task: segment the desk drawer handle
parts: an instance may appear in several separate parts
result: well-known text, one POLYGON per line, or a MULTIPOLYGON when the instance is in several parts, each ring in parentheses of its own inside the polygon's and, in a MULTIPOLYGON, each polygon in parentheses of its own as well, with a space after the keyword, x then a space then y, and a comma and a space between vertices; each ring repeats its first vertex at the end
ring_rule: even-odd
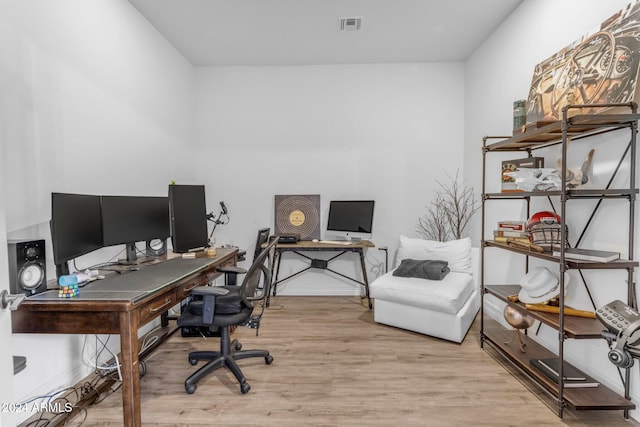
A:
POLYGON ((164 303, 160 306, 155 308, 151 308, 150 311, 151 313, 155 313, 161 310, 166 307, 172 303, 172 300, 170 299, 166 299, 164 303))
POLYGON ((201 286, 200 284, 196 284, 188 288, 185 288, 183 291, 184 293, 188 293, 189 292, 195 288, 201 286))

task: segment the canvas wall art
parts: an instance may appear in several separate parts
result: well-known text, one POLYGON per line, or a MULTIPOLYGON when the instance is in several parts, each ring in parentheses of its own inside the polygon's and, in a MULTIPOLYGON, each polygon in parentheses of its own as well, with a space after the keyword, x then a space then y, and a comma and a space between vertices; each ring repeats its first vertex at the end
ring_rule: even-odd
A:
MULTIPOLYGON (((527 113, 527 123, 533 123, 558 120, 562 118, 562 108, 568 104, 601 104, 626 103, 634 100, 638 75, 638 66, 640 58, 640 2, 635 1, 602 23, 598 30, 586 35, 553 55, 535 67, 528 98, 527 113)), ((602 111, 601 106, 582 110, 583 115, 602 111)))

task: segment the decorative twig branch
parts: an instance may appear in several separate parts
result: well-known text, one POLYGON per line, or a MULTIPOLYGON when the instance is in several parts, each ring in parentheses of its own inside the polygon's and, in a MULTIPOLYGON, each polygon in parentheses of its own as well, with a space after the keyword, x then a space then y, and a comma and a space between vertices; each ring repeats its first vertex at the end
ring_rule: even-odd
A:
POLYGON ((436 201, 431 202, 431 206, 426 208, 428 210, 423 217, 418 219, 417 230, 416 230, 418 234, 429 240, 446 241, 448 233, 446 215, 441 206, 440 196, 436 194, 436 201))
POLYGON ((480 207, 474 196, 472 188, 463 186, 459 178, 459 171, 456 171, 455 179, 448 175, 450 183, 446 184, 436 181, 439 187, 435 192, 434 200, 426 207, 427 211, 423 217, 418 219, 418 223, 416 227, 416 232, 423 237, 430 240, 444 241, 462 238, 466 228, 469 224, 473 215, 480 207))

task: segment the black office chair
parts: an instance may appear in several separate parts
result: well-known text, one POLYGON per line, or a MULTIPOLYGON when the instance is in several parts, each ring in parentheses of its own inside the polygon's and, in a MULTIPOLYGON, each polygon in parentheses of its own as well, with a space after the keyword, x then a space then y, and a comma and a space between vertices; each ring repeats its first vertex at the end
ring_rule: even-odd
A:
POLYGON ((250 386, 247 382, 236 361, 240 359, 255 357, 264 357, 266 364, 272 364, 273 358, 267 350, 252 350, 240 351, 242 346, 237 340, 230 341, 230 327, 238 325, 247 325, 254 328, 258 328, 262 312, 257 315, 252 315, 257 303, 265 299, 270 289, 271 277, 271 271, 268 259, 278 239, 274 239, 269 245, 262 250, 248 270, 240 286, 202 286, 193 290, 192 295, 201 296, 203 300, 191 302, 185 311, 177 320, 177 324, 182 327, 208 327, 211 331, 220 328, 221 334, 219 351, 198 351, 189 353, 189 362, 193 365, 197 364, 199 360, 208 360, 207 364, 200 368, 185 380, 185 389, 190 395, 196 391, 196 383, 202 378, 217 368, 225 366, 233 373, 240 385, 240 390, 244 394, 250 390, 250 386))
MULTIPOLYGON (((224 266, 219 268, 218 267, 218 272, 225 274, 225 285, 238 285, 238 277, 240 274, 244 274, 248 271, 240 267, 234 266, 224 266)), ((253 260, 255 260, 263 250, 263 245, 268 242, 270 232, 270 228, 263 228, 258 231, 254 253, 253 260)))

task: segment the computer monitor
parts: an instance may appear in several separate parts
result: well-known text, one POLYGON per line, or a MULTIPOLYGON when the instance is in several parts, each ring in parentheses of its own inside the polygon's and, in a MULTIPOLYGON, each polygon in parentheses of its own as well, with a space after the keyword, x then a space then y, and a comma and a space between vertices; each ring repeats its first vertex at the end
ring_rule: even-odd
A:
POLYGON ((372 227, 375 201, 371 200, 353 200, 349 201, 331 201, 330 203, 326 233, 334 237, 349 239, 355 241, 365 239, 371 239, 372 235, 372 227))
POLYGON ((181 185, 171 184, 168 191, 169 197, 170 220, 173 251, 178 253, 187 252, 204 248, 208 246, 206 201, 205 198, 205 189, 203 185, 181 185))
POLYGON ((102 247, 102 229, 100 196, 92 195, 61 193, 52 193, 51 203, 52 211, 50 225, 51 231, 54 261, 56 267, 57 275, 69 274, 68 261, 98 249, 102 247))
POLYGON ((168 197, 132 196, 114 196, 101 196, 103 245, 110 246, 122 244, 126 245, 127 262, 135 262, 137 258, 136 242, 158 239, 166 239, 170 236, 169 203, 168 197))

